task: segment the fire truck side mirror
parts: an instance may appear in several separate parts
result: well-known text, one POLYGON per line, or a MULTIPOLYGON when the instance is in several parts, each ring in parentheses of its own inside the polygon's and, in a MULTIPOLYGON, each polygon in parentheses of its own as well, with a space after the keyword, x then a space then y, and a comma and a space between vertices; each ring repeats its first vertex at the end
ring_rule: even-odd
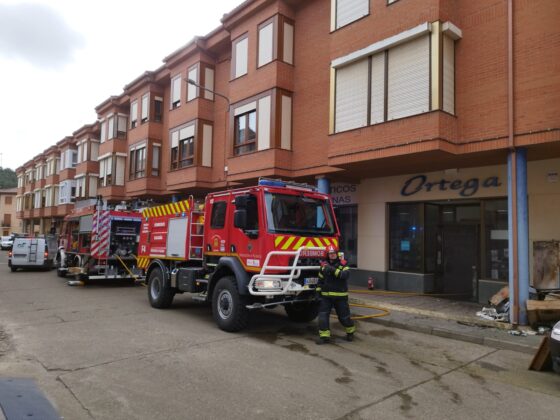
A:
POLYGON ((247 225, 247 211, 244 207, 240 209, 234 211, 234 227, 242 229, 245 229, 247 225))

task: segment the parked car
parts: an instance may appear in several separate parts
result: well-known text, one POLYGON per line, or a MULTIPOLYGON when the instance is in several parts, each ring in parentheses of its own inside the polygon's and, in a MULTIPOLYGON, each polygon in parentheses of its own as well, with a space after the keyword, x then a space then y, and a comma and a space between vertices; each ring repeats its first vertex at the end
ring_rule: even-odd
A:
POLYGON ((37 238, 15 237, 12 249, 9 253, 8 264, 12 272, 14 272, 19 268, 40 268, 49 269, 53 267, 53 258, 56 253, 56 242, 45 238, 37 238), (48 252, 50 248, 53 252, 48 252))
POLYGON ((12 249, 14 237, 14 235, 9 235, 11 236, 3 236, 1 237, 0 248, 3 250, 8 250, 12 249))
POLYGON ((555 324, 551 333, 550 340, 550 350, 553 363, 553 368, 555 372, 560 373, 560 321, 555 324))

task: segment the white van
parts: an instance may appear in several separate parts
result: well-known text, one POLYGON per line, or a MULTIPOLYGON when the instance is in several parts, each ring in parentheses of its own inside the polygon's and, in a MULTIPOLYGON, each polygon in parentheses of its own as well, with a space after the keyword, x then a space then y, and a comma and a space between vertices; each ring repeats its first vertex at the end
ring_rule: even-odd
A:
POLYGON ((8 264, 12 272, 14 272, 19 268, 42 268, 49 269, 53 267, 53 258, 56 251, 56 241, 43 238, 25 238, 15 237, 12 249, 9 255, 8 264), (48 251, 52 248, 52 252, 48 251))

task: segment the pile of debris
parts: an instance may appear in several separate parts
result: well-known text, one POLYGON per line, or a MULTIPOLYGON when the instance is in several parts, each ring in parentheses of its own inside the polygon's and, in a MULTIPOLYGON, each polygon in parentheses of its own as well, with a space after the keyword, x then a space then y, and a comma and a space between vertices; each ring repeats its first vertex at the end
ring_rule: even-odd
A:
POLYGON ((509 287, 506 286, 496 293, 489 301, 491 307, 485 307, 480 311, 477 312, 476 315, 481 318, 487 320, 505 322, 509 322, 510 301, 509 300, 509 287))

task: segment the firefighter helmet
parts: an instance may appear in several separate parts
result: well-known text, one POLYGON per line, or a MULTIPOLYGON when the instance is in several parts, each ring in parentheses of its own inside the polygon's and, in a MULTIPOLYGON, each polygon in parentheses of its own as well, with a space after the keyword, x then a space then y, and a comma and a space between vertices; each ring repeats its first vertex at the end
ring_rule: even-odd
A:
POLYGON ((327 254, 332 253, 337 253, 338 251, 336 247, 336 246, 331 244, 326 247, 327 254))

